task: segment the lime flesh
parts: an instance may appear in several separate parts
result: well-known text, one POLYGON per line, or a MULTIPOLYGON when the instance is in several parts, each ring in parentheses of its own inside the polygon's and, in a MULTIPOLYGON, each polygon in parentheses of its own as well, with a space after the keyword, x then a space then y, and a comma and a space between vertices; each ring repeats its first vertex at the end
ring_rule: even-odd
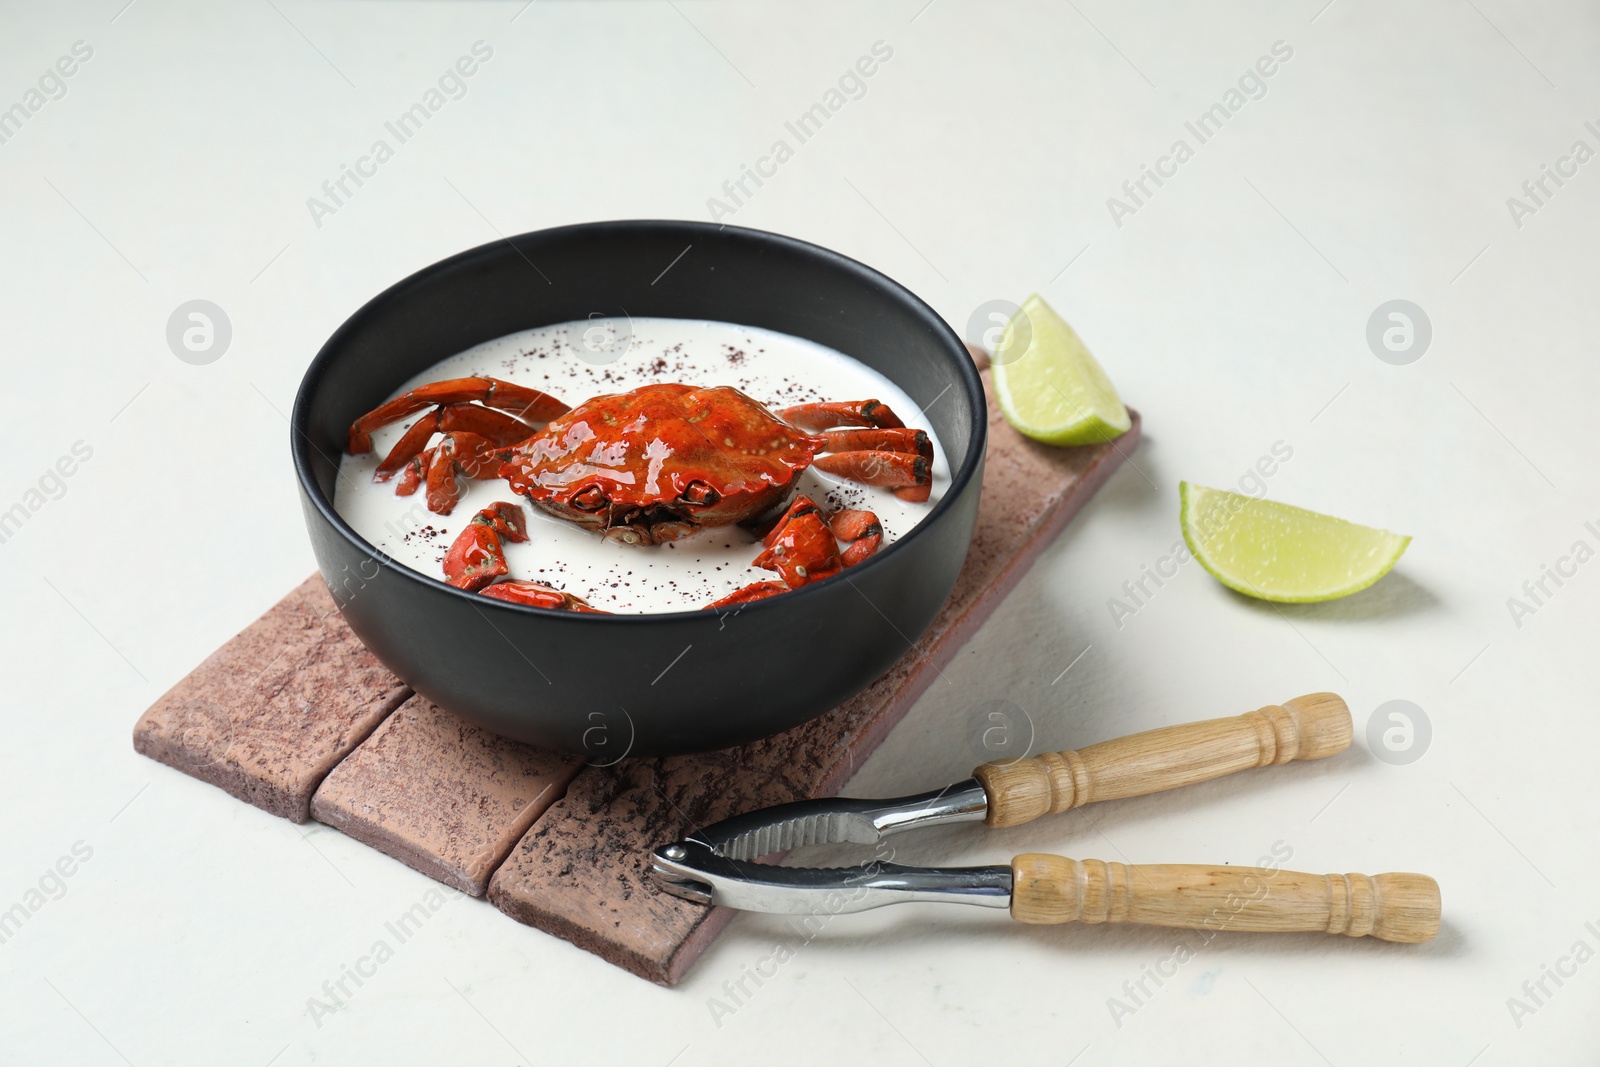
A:
POLYGON ((992 359, 994 388, 1004 416, 1021 434, 1051 445, 1084 445, 1108 441, 1130 429, 1131 420, 1111 381, 1071 326, 1036 294, 1029 297, 1005 327, 992 359))
POLYGON ((1256 598, 1284 603, 1307 603, 1336 599, 1367 588, 1387 574, 1405 551, 1411 538, 1297 507, 1180 482, 1180 523, 1187 546, 1208 572, 1229 588, 1256 598))

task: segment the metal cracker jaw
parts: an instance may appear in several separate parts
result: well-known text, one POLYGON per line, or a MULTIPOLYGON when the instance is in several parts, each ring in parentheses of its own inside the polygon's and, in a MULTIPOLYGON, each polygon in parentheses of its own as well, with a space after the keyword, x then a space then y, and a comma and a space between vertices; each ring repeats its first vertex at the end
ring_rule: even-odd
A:
POLYGON ((1008 909, 1022 923, 1126 922, 1217 931, 1314 931, 1419 943, 1437 935, 1441 914, 1439 887, 1431 877, 1411 873, 1314 875, 1263 867, 1123 864, 1039 854, 1017 855, 1009 865, 943 868, 911 866, 879 859, 844 868, 782 867, 757 861, 762 857, 824 843, 877 844, 893 834, 934 825, 980 821, 991 827, 1008 827, 1093 802, 1154 793, 1256 767, 1331 756, 1349 747, 1353 724, 1343 699, 1321 692, 1231 717, 1157 729, 1080 749, 985 764, 970 779, 927 793, 890 800, 834 798, 780 805, 728 818, 654 851, 651 878, 664 891, 697 903, 772 913, 839 914, 910 901, 938 901, 1008 909))

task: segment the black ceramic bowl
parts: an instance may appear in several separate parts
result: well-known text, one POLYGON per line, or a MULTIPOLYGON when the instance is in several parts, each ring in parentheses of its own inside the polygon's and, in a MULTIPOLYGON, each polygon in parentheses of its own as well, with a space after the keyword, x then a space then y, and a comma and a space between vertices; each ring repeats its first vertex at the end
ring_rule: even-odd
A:
POLYGON ((421 695, 494 733, 587 755, 595 761, 726 747, 784 730, 825 712, 878 677, 918 639, 948 595, 968 550, 978 504, 986 435, 985 403, 979 378, 961 342, 938 315, 905 288, 858 262, 809 243, 753 230, 679 221, 616 221, 546 229, 487 244, 430 266, 379 294, 342 325, 313 360, 298 391, 292 418, 292 450, 308 529, 320 569, 351 628, 382 662, 421 695), (332 508, 336 474, 349 424, 429 365, 477 344, 524 329, 625 311, 628 315, 717 320, 772 329, 829 345, 879 370, 923 406, 955 470, 945 495, 918 526, 848 573, 745 606, 736 615, 697 610, 647 615, 607 615, 544 611, 469 594, 391 560, 352 529, 332 508))

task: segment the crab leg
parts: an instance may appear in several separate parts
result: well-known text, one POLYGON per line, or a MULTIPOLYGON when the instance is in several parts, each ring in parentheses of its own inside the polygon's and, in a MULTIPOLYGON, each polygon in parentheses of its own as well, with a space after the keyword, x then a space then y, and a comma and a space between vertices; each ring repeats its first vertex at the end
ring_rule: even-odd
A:
MULTIPOLYGON (((465 403, 435 408, 412 424, 373 472, 373 482, 384 482, 419 456, 424 456, 420 468, 425 471, 443 442, 433 448, 424 448, 434 435, 443 432, 445 439, 458 438, 457 453, 469 441, 473 448, 462 455, 470 457, 461 461, 461 469, 471 478, 492 478, 499 474, 499 462, 490 463, 496 456, 495 449, 505 445, 513 445, 533 433, 533 427, 501 413, 465 403)), ((397 488, 399 496, 409 496, 417 490, 413 479, 410 488, 397 488)), ((449 508, 439 514, 450 515, 449 508)))
POLYGON ((409 427, 374 471, 373 480, 377 482, 387 481, 426 449, 428 443, 440 427, 440 409, 436 409, 419 419, 409 427))
POLYGON ((439 407, 425 415, 410 426, 374 471, 373 481, 386 481, 424 451, 427 443, 435 433, 465 432, 486 439, 486 443, 496 447, 502 447, 519 442, 533 433, 532 427, 498 411, 471 404, 456 404, 439 407))
POLYGON ((770 580, 746 585, 719 599, 703 606, 702 610, 711 610, 740 605, 789 591, 790 587, 783 581, 770 580))
POLYGON ((813 465, 820 470, 858 482, 892 489, 897 497, 913 502, 925 502, 930 496, 933 453, 931 441, 925 431, 903 427, 888 408, 873 401, 855 403, 802 405, 782 412, 783 417, 807 430, 820 429, 816 424, 826 417, 839 418, 833 425, 841 425, 845 415, 859 414, 862 420, 878 420, 875 424, 859 429, 838 429, 817 435, 823 446, 813 465), (861 412, 868 405, 877 405, 873 411, 861 412))
POLYGON ((777 416, 796 428, 809 432, 844 426, 880 428, 903 428, 904 424, 887 406, 874 399, 857 401, 838 401, 802 404, 780 410, 777 416))
POLYGON ((520 543, 528 540, 523 510, 517 504, 501 501, 482 509, 467 525, 449 548, 443 566, 447 583, 461 589, 476 591, 508 573, 501 538, 520 543))
POLYGON ((456 477, 458 470, 470 477, 491 474, 481 455, 493 448, 492 442, 477 435, 462 432, 445 435, 433 450, 433 458, 427 470, 427 503, 430 510, 440 514, 449 514, 459 499, 460 487, 456 477))
POLYGON ((555 610, 567 610, 583 613, 609 613, 591 606, 581 597, 532 581, 514 579, 496 583, 479 590, 480 595, 518 604, 555 610))
POLYGON ((567 405, 542 391, 486 376, 473 376, 430 383, 409 391, 360 417, 350 426, 348 444, 350 454, 361 454, 371 450, 371 432, 421 411, 430 406, 474 402, 505 412, 526 422, 546 422, 569 410, 567 405))
POLYGON ((435 450, 430 447, 412 458, 400 471, 395 491, 397 496, 411 496, 423 483, 435 456, 435 450))
POLYGON ((835 453, 853 451, 885 451, 917 454, 930 461, 934 459, 932 444, 926 432, 920 429, 904 428, 837 429, 817 436, 823 443, 819 451, 827 453, 835 453))
POLYGON ((850 451, 819 455, 813 463, 817 469, 864 484, 889 488, 900 498, 915 502, 927 501, 931 487, 931 464, 922 456, 899 452, 879 451, 850 451))
POLYGON ((477 434, 490 440, 501 447, 517 443, 532 435, 533 427, 516 417, 484 406, 462 403, 442 406, 439 410, 441 432, 465 431, 477 434))
POLYGON ((493 442, 476 434, 460 432, 445 435, 436 446, 421 451, 403 467, 396 488, 396 495, 412 496, 420 485, 426 484, 428 509, 440 515, 449 515, 459 499, 460 488, 455 476, 460 473, 475 479, 488 479, 496 476, 499 468, 498 453, 493 442))

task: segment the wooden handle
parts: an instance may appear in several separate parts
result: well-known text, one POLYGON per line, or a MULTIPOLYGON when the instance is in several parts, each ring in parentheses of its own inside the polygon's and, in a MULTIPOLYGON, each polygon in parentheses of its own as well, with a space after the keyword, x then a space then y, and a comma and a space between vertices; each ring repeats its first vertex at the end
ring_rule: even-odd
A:
POLYGON ((1410 873, 1316 875, 1264 868, 1212 867, 1200 865, 1128 865, 1091 860, 1079 861, 1048 854, 1022 854, 1013 859, 1012 917, 1032 924, 1125 922, 1216 931, 1292 932, 1315 931, 1409 943, 1426 941, 1437 935, 1441 917, 1440 889, 1432 877, 1410 873))
POLYGON ((1156 729, 1083 748, 983 764, 973 772, 988 796, 987 826, 1006 827, 1022 824, 1047 813, 1058 813, 1092 802, 1147 794, 1200 782, 1250 768, 1329 756, 1348 749, 1353 733, 1347 704, 1334 693, 1315 693, 1235 716, 1156 729))

